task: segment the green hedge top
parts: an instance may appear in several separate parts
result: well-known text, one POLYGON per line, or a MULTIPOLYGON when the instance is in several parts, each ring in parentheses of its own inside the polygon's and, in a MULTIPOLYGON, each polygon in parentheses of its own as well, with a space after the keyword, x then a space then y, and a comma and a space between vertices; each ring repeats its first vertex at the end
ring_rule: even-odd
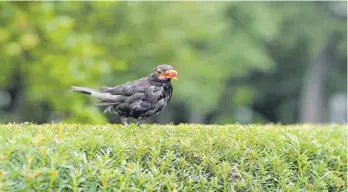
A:
POLYGON ((47 124, 43 125, 27 124, 0 125, 0 191, 30 191, 30 189, 38 191, 250 191, 347 191, 347 125, 341 125, 235 125, 145 125, 142 130, 134 125, 128 127, 117 125, 98 126, 94 125, 64 124, 47 124))

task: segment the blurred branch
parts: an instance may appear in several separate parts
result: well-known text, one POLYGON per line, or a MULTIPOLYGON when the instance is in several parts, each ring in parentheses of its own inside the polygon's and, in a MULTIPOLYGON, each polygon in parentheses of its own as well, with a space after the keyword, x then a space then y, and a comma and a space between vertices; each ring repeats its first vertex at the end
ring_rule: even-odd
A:
POLYGON ((336 1, 332 2, 328 2, 328 6, 327 7, 330 13, 337 17, 338 17, 342 19, 347 19, 347 1, 336 1))
POLYGON ((315 57, 313 61, 309 66, 305 75, 302 89, 302 93, 300 97, 300 121, 303 122, 319 123, 324 122, 325 114, 326 110, 324 97, 325 89, 324 85, 327 77, 327 72, 330 67, 335 61, 335 55, 337 44, 339 39, 336 33, 333 33, 329 35, 328 39, 319 51, 315 57))

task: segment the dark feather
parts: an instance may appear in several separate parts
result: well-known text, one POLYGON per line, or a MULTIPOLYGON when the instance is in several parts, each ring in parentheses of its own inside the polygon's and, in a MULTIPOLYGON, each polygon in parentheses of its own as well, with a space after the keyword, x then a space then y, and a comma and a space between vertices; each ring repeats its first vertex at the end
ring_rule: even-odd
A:
POLYGON ((142 78, 132 82, 128 82, 122 85, 114 87, 103 87, 99 89, 99 91, 90 88, 73 86, 72 90, 80 93, 89 94, 94 97, 100 100, 100 102, 94 105, 107 108, 104 111, 116 113, 120 116, 125 118, 132 117, 139 120, 147 118, 154 114, 157 114, 165 108, 170 100, 172 96, 173 88, 170 79, 158 79, 158 74, 155 70, 169 70, 173 68, 168 65, 159 65, 149 77, 142 78))

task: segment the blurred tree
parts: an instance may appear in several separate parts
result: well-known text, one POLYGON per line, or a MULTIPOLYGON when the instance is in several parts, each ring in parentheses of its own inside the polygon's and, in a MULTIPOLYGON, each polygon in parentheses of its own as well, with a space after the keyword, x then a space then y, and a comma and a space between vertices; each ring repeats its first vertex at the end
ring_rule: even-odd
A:
MULTIPOLYGON (((215 108, 224 86, 224 82, 231 74, 241 75, 250 68, 257 67, 267 62, 258 62, 257 58, 244 55, 246 50, 252 53, 256 50, 252 42, 248 44, 248 37, 236 27, 231 31, 224 14, 224 3, 198 3, 194 2, 176 3, 163 2, 159 3, 93 2, 80 3, 76 2, 56 2, 16 3, 10 2, 1 4, 3 12, 4 24, 1 31, 12 36, 2 43, 6 51, 4 57, 7 61, 2 72, 7 75, 2 79, 3 85, 9 85, 12 77, 17 77, 13 73, 18 74, 18 82, 14 87, 21 89, 15 92, 22 96, 18 101, 25 102, 13 108, 19 109, 18 114, 26 119, 17 119, 18 121, 27 120, 43 121, 48 117, 36 118, 27 113, 33 111, 36 106, 26 106, 32 103, 47 104, 50 109, 58 112, 64 119, 85 122, 99 123, 104 121, 97 109, 89 104, 83 105, 85 98, 77 96, 72 96, 66 92, 72 84, 77 84, 87 86, 97 86, 103 84, 114 85, 143 76, 147 75, 154 66, 161 63, 169 63, 175 66, 180 73, 180 81, 176 83, 175 98, 174 103, 183 102, 190 113, 190 120, 200 122, 204 119, 203 115, 215 108), (236 34, 228 42, 222 34, 226 35, 232 31, 236 34), (242 45, 246 46, 245 50, 233 51, 238 49, 242 45), (232 62, 239 63, 236 67, 229 66, 232 62), (70 114, 74 116, 65 116, 70 114)), ((256 51, 256 55, 263 59, 264 55, 256 51)), ((16 97, 12 97, 12 103, 16 103, 16 97)))
MULTIPOLYGON (((296 120, 296 106, 303 77, 294 78, 293 74, 304 72, 314 53, 323 43, 328 33, 339 29, 343 33, 342 21, 336 16, 327 14, 336 7, 319 6, 314 2, 301 3, 291 2, 286 3, 266 2, 106 2, 0 2, 0 49, 5 51, 0 52, 0 121, 26 121, 45 122, 55 120, 63 120, 67 122, 94 123, 106 123, 107 119, 91 102, 90 98, 68 92, 72 84, 94 87, 105 85, 113 86, 148 75, 157 64, 164 63, 173 65, 179 73, 179 81, 174 82, 175 89, 173 99, 168 108, 159 116, 150 120, 165 123, 171 122, 222 123, 259 121, 263 120, 292 122, 296 120), (331 22, 335 23, 334 30, 331 22)), ((344 76, 341 70, 334 70, 327 78, 344 76)), ((337 57, 341 67, 344 54, 337 57)), ((118 122, 118 117, 108 117, 113 122, 118 122)), ((338 48, 340 54, 344 46, 339 43, 338 48)), ((340 86, 331 90, 341 90, 340 86)))
POLYGON ((261 114, 269 121, 287 123, 292 123, 300 121, 305 122, 326 122, 328 115, 328 97, 335 92, 343 92, 347 93, 346 85, 347 69, 347 50, 346 37, 347 31, 346 18, 338 17, 329 11, 330 2, 303 2, 299 3, 293 2, 279 2, 272 5, 284 15, 278 33, 268 46, 268 50, 276 62, 277 67, 273 70, 266 73, 255 72, 250 77, 248 84, 256 88, 256 94, 257 96, 252 105, 254 110, 261 114), (314 120, 309 116, 316 116, 314 120))
POLYGON ((302 122, 321 123, 329 121, 328 107, 328 98, 330 94, 333 95, 325 85, 328 80, 328 75, 332 68, 334 68, 337 62, 337 54, 339 46, 341 40, 345 38, 347 34, 346 27, 343 28, 345 22, 347 24, 347 4, 343 2, 328 2, 321 6, 326 9, 322 13, 323 20, 329 20, 329 27, 325 31, 327 35, 326 40, 322 44, 318 51, 317 55, 315 55, 313 60, 308 67, 305 76, 303 86, 301 91, 300 110, 300 121, 302 122), (346 10, 344 15, 340 9, 333 9, 333 5, 338 4, 346 10), (337 17, 342 18, 340 21, 337 17))

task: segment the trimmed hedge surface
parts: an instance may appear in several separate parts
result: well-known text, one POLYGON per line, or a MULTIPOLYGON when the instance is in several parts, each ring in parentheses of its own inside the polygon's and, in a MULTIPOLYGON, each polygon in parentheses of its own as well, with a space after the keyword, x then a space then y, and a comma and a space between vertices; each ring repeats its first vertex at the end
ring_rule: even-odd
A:
POLYGON ((120 125, 43 124, 39 125, 26 123, 0 125, 0 191, 290 191, 347 191, 347 125, 341 125, 245 125, 197 125, 193 124, 169 125, 145 125, 142 130, 133 124, 128 127, 120 125))

